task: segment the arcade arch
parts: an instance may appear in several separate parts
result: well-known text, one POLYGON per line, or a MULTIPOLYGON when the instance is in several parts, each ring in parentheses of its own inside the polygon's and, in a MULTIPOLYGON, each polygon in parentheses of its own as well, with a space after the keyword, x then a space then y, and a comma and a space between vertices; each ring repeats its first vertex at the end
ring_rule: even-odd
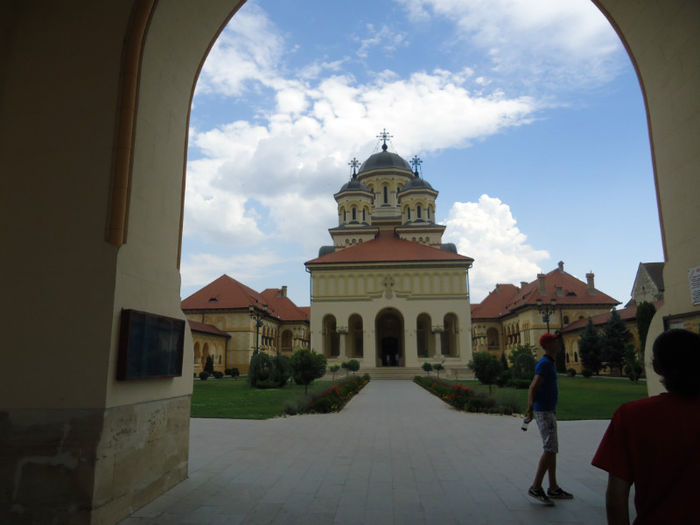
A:
POLYGON ((378 313, 376 317, 375 324, 377 359, 377 366, 405 366, 404 337, 404 322, 402 314, 397 310, 393 308, 386 308, 378 313))
MULTIPOLYGON (((4 273, 17 277, 5 290, 7 302, 13 305, 4 320, 15 329, 8 334, 7 347, 20 347, 23 334, 32 330, 37 306, 28 290, 42 290, 43 333, 37 333, 37 347, 52 349, 42 356, 48 364, 32 384, 24 384, 21 376, 7 378, 0 386, 0 398, 8 400, 7 410, 22 414, 27 425, 44 425, 46 412, 69 423, 79 410, 100 421, 136 407, 163 412, 166 402, 180 432, 165 439, 134 437, 134 449, 157 450, 166 465, 181 464, 182 452, 162 447, 168 442, 187 447, 187 411, 178 409, 190 396, 193 357, 186 357, 183 378, 136 385, 117 384, 115 376, 119 311, 126 306, 180 318, 178 263, 185 148, 192 89, 202 62, 219 31, 238 8, 229 0, 210 0, 203 9, 200 3, 106 0, 97 12, 88 10, 75 17, 68 5, 42 1, 3 11, 3 28, 8 28, 3 89, 0 145, 8 172, 4 220, 19 227, 5 233, 5 244, 28 257, 3 260, 4 273), (50 85, 21 83, 30 70, 41 71, 47 63, 72 73, 55 77, 50 85), (34 172, 52 193, 49 200, 17 174, 34 172), (37 278, 48 267, 62 267, 61 279, 49 283, 37 278), (100 74, 90 74, 88 89, 75 89, 89 78, 81 73, 89 64, 98 65, 100 74), (54 312, 83 311, 74 323, 54 312), (94 372, 87 378, 70 363, 82 362, 94 372), (58 18, 43 16, 47 5, 64 15, 58 18), (75 345, 75 328, 86 330, 84 340, 75 345), (96 110, 66 113, 60 108, 90 107, 96 110), (78 158, 70 153, 82 151, 90 143, 91 155, 78 158), (26 155, 27 136, 39 155, 26 155), (53 111, 33 111, 39 99, 53 111), (44 228, 48 216, 60 228, 44 228), (61 47, 52 45, 51 38, 62 38, 61 47), (103 237, 104 216, 111 218, 103 237), (64 202, 78 202, 69 211, 64 202), (60 249, 70 241, 72 250, 60 249), (31 125, 23 122, 32 113, 31 125)), ((625 0, 594 0, 618 31, 636 67, 647 106, 665 258, 666 300, 649 327, 649 342, 663 329, 663 316, 699 310, 688 303, 687 271, 700 261, 700 233, 689 227, 700 220, 695 197, 700 191, 696 172, 696 145, 692 140, 700 127, 696 69, 700 44, 695 25, 700 14, 697 2, 684 2, 672 11, 661 2, 643 1, 641 9, 629 9, 625 0)), ((116 522, 138 503, 156 496, 156 491, 114 495, 104 492, 99 506, 93 499, 94 490, 65 491, 66 498, 99 521, 116 522)), ((101 476, 114 451, 106 447, 115 434, 106 430, 82 435, 83 442, 66 439, 66 454, 100 448, 108 459, 83 466, 79 475, 101 476)), ((122 487, 162 487, 163 491, 186 476, 186 465, 167 472, 141 467, 133 479, 114 479, 122 487)), ((53 502, 33 498, 35 505, 25 511, 45 515, 53 502)), ((5 457, 16 464, 26 460, 19 448, 5 448, 5 457)), ((32 368, 35 355, 19 356, 18 368, 32 368)), ((649 392, 661 389, 647 362, 649 392)), ((15 418, 10 418, 12 435, 25 432, 15 418)), ((192 356, 193 344, 187 334, 185 356, 192 356)), ((22 496, 19 483, 7 492, 22 496)), ((63 509, 57 520, 71 521, 63 509)), ((49 448, 49 442, 38 442, 36 448, 49 448)), ((53 432, 33 432, 37 439, 53 432)))

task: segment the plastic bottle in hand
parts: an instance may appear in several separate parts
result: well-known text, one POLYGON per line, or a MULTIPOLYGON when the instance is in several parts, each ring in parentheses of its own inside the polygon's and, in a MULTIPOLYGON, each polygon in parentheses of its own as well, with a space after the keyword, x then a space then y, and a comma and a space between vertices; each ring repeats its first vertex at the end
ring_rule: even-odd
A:
POLYGON ((523 420, 523 422, 521 428, 523 431, 527 431, 529 423, 532 421, 532 417, 530 417, 526 416, 523 420))

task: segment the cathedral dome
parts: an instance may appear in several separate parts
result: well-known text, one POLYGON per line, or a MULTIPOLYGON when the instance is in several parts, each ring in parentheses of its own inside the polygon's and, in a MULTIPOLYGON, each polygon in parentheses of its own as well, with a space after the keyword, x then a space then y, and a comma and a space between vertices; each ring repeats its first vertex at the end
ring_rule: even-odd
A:
POLYGON ((426 180, 419 177, 414 177, 416 178, 410 180, 404 187, 399 190, 399 193, 411 190, 416 190, 425 189, 433 191, 436 191, 426 180))
POLYGON ((412 172, 409 163, 397 154, 386 151, 387 147, 385 143, 382 147, 383 151, 376 153, 372 155, 364 161, 359 170, 358 174, 378 169, 398 169, 404 171, 412 172))
POLYGON ((338 194, 347 191, 361 191, 371 193, 370 189, 362 182, 355 177, 353 177, 350 181, 344 184, 339 191, 338 194))

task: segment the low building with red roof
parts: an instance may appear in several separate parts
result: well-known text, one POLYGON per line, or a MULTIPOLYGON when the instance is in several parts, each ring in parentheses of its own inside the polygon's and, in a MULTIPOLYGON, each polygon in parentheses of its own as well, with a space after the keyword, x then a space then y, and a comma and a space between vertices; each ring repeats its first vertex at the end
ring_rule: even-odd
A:
POLYGON ((287 296, 287 286, 276 289, 267 289, 260 293, 227 275, 223 275, 182 301, 182 308, 190 323, 195 346, 195 373, 202 370, 208 355, 212 356, 216 371, 237 368, 241 374, 247 372, 252 353, 256 348, 269 353, 281 352, 288 355, 300 348, 309 348, 309 320, 308 307, 297 307, 287 296))
POLYGON ((412 158, 414 170, 401 156, 388 151, 385 134, 381 151, 372 155, 356 170, 359 163, 354 159, 352 178, 334 196, 338 206, 338 225, 328 229, 334 244, 321 247, 318 257, 304 263, 311 276, 311 347, 326 356, 332 365, 351 358, 359 360, 362 369, 372 373, 381 368, 396 372, 397 376, 407 377, 419 370, 423 362, 442 363, 446 369, 464 370, 471 357, 471 324, 468 293, 468 270, 473 262, 472 258, 458 254, 454 245, 441 243, 445 226, 435 222, 437 192, 419 173, 420 159, 412 158))
MULTIPOLYGON (((507 355, 520 344, 527 344, 537 347, 540 335, 549 332, 562 331, 571 324, 601 314, 608 314, 612 308, 621 303, 595 287, 593 272, 587 273, 585 282, 566 272, 563 262, 559 262, 558 267, 546 274, 538 274, 536 279, 530 282, 521 282, 519 287, 512 284, 499 284, 481 303, 472 305, 472 344, 475 351, 488 351, 500 357, 503 353, 507 355)), ((538 348, 538 353, 542 354, 543 350, 538 348)))

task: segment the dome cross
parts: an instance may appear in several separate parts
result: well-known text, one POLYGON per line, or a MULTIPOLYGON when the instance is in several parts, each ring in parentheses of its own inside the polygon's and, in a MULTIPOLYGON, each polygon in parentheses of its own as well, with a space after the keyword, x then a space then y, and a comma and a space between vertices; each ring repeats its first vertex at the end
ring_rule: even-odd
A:
POLYGON ((387 150, 387 140, 389 140, 394 137, 384 128, 382 132, 377 135, 377 138, 379 138, 383 140, 382 150, 385 151, 387 150))
POLYGON ((356 157, 352 157, 354 158, 347 164, 353 169, 353 179, 356 175, 356 170, 360 165, 360 163, 356 157))
POLYGON ((410 163, 413 168, 414 172, 418 177, 419 175, 419 169, 423 162, 417 155, 415 155, 411 158, 410 163))

